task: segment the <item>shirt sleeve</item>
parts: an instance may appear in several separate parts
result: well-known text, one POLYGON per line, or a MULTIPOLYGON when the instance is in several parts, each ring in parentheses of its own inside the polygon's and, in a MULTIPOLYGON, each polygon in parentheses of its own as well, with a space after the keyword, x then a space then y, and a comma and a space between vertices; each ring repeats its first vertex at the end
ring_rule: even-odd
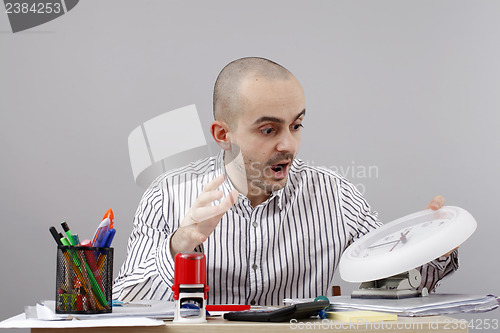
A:
POLYGON ((422 281, 420 287, 417 289, 421 290, 425 287, 430 292, 435 292, 441 281, 446 277, 451 275, 458 269, 459 265, 458 254, 458 250, 454 250, 449 256, 440 257, 416 269, 422 274, 422 281))
MULTIPOLYGON (((127 249, 127 256, 114 282, 113 291, 113 299, 128 301, 144 299, 159 299, 171 300, 173 295, 171 288, 174 281, 174 260, 170 251, 170 243, 172 235, 180 224, 179 218, 172 212, 175 210, 168 194, 168 184, 165 179, 161 181, 156 181, 144 194, 135 215, 132 232, 129 239, 127 249)), ((194 251, 204 253, 203 244, 199 244, 194 251)))
POLYGON ((173 280, 173 259, 170 252, 170 245, 171 229, 168 224, 163 213, 164 191, 160 186, 155 186, 148 189, 145 193, 136 212, 133 225, 133 230, 128 241, 127 256, 114 283, 113 292, 113 298, 128 301, 143 299, 161 299, 168 296, 173 280))
POLYGON ((378 216, 377 212, 373 211, 363 196, 354 185, 347 181, 341 180, 340 185, 342 214, 343 220, 349 231, 349 240, 347 246, 362 236, 372 230, 382 225, 382 223, 378 220, 378 216))

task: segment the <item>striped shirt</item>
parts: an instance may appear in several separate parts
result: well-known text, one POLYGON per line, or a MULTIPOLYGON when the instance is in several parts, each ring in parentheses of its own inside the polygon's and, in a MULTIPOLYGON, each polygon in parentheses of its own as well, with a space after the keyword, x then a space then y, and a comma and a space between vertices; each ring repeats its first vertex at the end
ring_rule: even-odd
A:
MULTIPOLYGON (((327 294, 333 282, 333 277, 343 251, 356 239, 381 225, 377 217, 358 190, 348 181, 330 170, 306 165, 296 158, 291 167, 285 187, 275 192, 263 203, 252 207, 248 198, 240 194, 234 206, 224 215, 215 230, 206 241, 195 250, 204 252, 207 258, 208 304, 252 304, 273 305, 282 304, 284 298, 309 298, 327 294)), ((194 162, 183 168, 170 171, 157 178, 145 193, 135 215, 133 230, 128 243, 128 254, 114 285, 113 298, 122 300, 157 299, 171 300, 174 271, 174 262, 170 250, 170 238, 185 217, 186 213, 209 181, 225 172, 222 150, 217 156, 194 162)), ((441 278, 453 272, 459 266, 455 254, 449 257, 438 259, 420 268, 423 275, 423 284, 431 291, 441 278)), ((234 187, 227 176, 220 188, 226 197, 234 187)))

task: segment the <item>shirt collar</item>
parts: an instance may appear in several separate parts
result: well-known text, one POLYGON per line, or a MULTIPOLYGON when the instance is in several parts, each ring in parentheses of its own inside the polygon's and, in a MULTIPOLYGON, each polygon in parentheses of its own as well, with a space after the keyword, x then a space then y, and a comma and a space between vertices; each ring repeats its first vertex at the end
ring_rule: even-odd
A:
POLYGON ((280 210, 284 209, 283 208, 283 207, 282 201, 283 202, 284 191, 288 184, 288 180, 286 184, 282 189, 273 192, 270 198, 270 200, 276 197, 277 197, 277 203, 280 210))

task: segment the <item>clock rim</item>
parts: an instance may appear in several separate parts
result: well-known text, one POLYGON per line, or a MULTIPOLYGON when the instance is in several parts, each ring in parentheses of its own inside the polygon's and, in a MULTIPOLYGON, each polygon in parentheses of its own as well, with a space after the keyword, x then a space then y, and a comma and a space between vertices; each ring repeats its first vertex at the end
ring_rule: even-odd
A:
MULTIPOLYGON (((454 206, 445 206, 436 211, 428 209, 401 217, 373 230, 361 237, 353 243, 344 251, 339 264, 339 271, 342 279, 349 282, 361 282, 377 280, 401 273, 418 267, 437 258, 459 246, 474 233, 478 224, 469 212, 462 208, 454 206), (351 252, 375 238, 371 244, 386 236, 387 230, 391 230, 390 234, 395 232, 395 226, 426 215, 430 217, 443 213, 453 214, 449 224, 444 228, 417 243, 410 243, 396 251, 382 255, 377 255, 371 258, 362 258, 353 256, 351 252), (451 234, 449 230, 455 230, 451 234)), ((440 217, 431 220, 444 219, 440 217)), ((406 225, 398 230, 405 229, 406 225)))

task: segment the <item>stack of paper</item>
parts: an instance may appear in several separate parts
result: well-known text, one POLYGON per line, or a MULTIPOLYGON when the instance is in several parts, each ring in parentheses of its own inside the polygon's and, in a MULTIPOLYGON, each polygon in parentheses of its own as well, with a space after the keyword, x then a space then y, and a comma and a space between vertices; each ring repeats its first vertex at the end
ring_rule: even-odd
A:
MULTIPOLYGON (((351 311, 356 310, 377 311, 396 314, 402 316, 411 316, 446 315, 460 313, 485 312, 493 310, 499 307, 500 298, 492 295, 483 296, 475 295, 449 294, 431 294, 426 297, 416 297, 404 299, 368 299, 352 298, 349 296, 341 296, 329 297, 331 306, 328 310, 341 311, 351 311)), ((314 299, 284 299, 285 304, 295 304, 312 300, 314 299)))
MULTIPOLYGON (((175 303, 170 301, 149 300, 145 300, 129 303, 124 306, 113 306, 112 313, 90 314, 57 314, 54 312, 55 302, 51 300, 43 302, 44 307, 48 309, 44 312, 46 313, 52 312, 53 317, 49 319, 66 319, 68 316, 82 320, 89 319, 107 318, 120 317, 143 317, 166 320, 174 318, 175 303)), ((199 309, 183 309, 181 311, 182 316, 199 315, 199 309)), ((41 319, 48 319, 50 318, 38 318, 41 319)))
MULTIPOLYGON (((174 316, 174 302, 150 300, 129 303, 124 306, 113 306, 112 313, 92 314, 58 314, 54 312, 55 305, 55 301, 49 300, 33 306, 29 306, 25 308, 25 313, 21 314, 0 322, 0 328, 59 328, 64 327, 68 328, 81 327, 136 326, 155 326, 164 325, 164 320, 172 320, 174 316)), ((181 309, 181 316, 199 315, 199 310, 195 309, 183 309, 181 309)))

